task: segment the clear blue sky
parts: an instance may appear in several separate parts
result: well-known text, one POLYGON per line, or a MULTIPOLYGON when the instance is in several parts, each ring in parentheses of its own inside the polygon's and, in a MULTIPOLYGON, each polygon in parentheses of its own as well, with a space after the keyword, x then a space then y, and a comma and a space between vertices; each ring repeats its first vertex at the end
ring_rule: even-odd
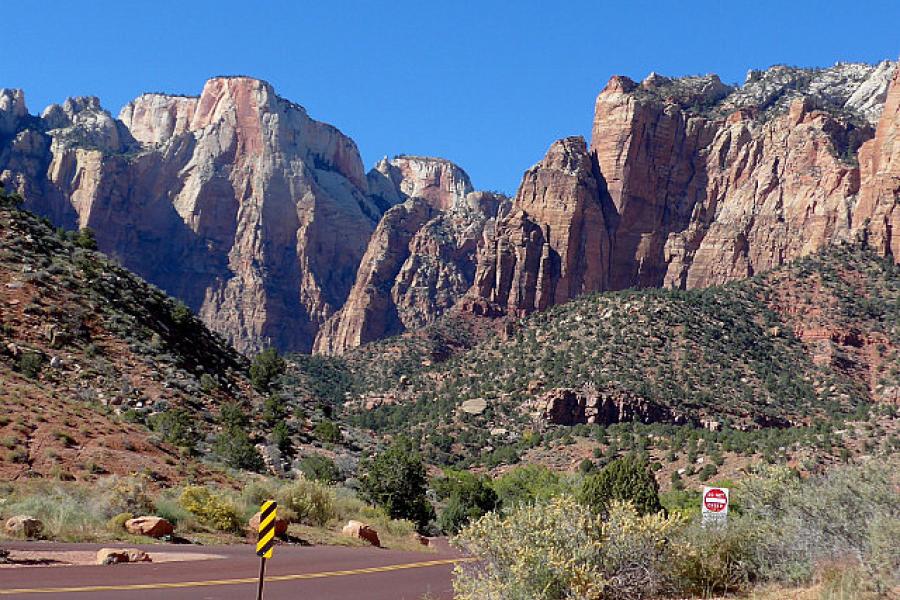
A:
POLYGON ((16 2, 4 11, 0 56, 0 87, 23 87, 32 113, 72 95, 97 95, 114 115, 124 103, 146 90, 198 94, 208 76, 243 73, 269 80, 281 95, 306 107, 313 117, 336 125, 357 142, 367 168, 384 154, 412 153, 442 156, 457 162, 471 174, 476 187, 514 192, 524 169, 540 159, 554 138, 589 133, 594 97, 612 74, 623 74, 639 79, 651 71, 672 75, 717 72, 725 82, 742 82, 747 69, 783 63, 805 66, 827 66, 839 61, 876 61, 900 56, 900 1, 796 0, 740 2, 687 1, 645 2, 635 0, 599 1, 476 0, 349 2, 334 0, 305 1, 223 0, 201 2, 158 0, 152 2, 91 0, 81 1, 16 2))

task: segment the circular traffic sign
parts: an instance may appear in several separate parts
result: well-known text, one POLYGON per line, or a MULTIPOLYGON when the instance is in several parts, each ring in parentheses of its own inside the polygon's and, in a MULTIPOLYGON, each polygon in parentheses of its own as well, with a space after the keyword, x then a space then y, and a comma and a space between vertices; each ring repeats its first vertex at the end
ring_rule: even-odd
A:
POLYGON ((707 510, 713 512, 722 512, 727 506, 727 494, 721 489, 717 488, 713 488, 708 490, 703 499, 704 505, 707 510))

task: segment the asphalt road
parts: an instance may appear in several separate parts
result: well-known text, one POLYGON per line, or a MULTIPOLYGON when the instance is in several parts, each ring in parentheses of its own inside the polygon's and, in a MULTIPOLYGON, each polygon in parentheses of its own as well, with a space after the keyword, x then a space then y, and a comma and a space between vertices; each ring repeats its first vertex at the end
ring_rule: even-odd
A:
MULTIPOLYGON (((240 546, 130 545, 149 552, 191 552, 222 555, 226 558, 210 560, 101 566, 49 566, 0 569, 0 599, 43 600, 187 600, 255 600, 259 561, 250 545, 240 546)), ((371 548, 277 546, 273 558, 266 563, 265 600, 419 600, 426 595, 430 599, 452 600, 451 564, 460 557, 444 547, 433 553, 395 551, 371 548)), ((6 543, 2 547, 25 550, 97 550, 100 546, 92 544, 6 543)))

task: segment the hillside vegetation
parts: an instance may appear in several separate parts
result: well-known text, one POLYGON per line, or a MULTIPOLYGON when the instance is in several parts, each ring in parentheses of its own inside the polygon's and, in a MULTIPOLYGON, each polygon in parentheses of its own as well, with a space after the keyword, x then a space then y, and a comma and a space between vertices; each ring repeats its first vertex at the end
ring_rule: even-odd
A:
POLYGON ((547 404, 566 389, 578 401, 595 397, 609 398, 618 411, 603 413, 596 419, 598 426, 633 420, 709 427, 726 431, 809 426, 864 416, 873 405, 891 406, 898 398, 900 331, 900 267, 857 246, 839 247, 744 281, 700 290, 634 290, 585 296, 523 320, 506 335, 495 335, 441 362, 405 359, 402 378, 372 376, 395 363, 377 361, 365 347, 344 358, 356 400, 347 406, 356 424, 387 432, 408 431, 418 435, 447 461, 479 454, 484 447, 552 428, 547 404), (484 410, 462 411, 463 402, 483 399, 484 410), (357 355, 365 355, 369 370, 361 369, 357 355))
POLYGON ((224 402, 250 406, 259 399, 247 380, 247 361, 207 328, 186 307, 97 252, 90 230, 74 232, 52 229, 46 221, 17 208, 20 198, 0 192, 0 373, 3 411, 0 415, 0 480, 36 477, 88 480, 100 475, 142 473, 161 484, 193 477, 209 478, 214 475, 190 456, 192 448, 214 430, 214 414, 224 402), (142 423, 155 428, 153 435, 142 423))

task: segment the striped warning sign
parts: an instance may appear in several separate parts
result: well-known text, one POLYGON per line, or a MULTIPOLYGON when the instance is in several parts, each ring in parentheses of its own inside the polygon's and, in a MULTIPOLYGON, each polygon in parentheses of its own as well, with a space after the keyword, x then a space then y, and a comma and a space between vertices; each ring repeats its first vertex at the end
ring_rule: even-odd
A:
POLYGON ((277 503, 274 501, 267 501, 262 504, 260 512, 259 535, 256 550, 257 555, 267 559, 271 558, 275 539, 275 527, 277 503))

